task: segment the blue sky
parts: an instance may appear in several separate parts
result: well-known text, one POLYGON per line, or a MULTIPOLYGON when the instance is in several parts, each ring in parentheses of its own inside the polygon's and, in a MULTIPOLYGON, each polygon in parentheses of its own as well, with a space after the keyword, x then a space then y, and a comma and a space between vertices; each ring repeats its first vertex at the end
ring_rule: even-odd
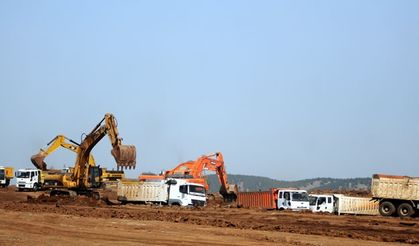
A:
MULTIPOLYGON (((89 132, 106 112, 113 112, 118 121, 120 133, 126 144, 136 144, 138 153, 137 168, 127 174, 133 178, 143 171, 158 171, 171 168, 183 161, 195 159, 202 154, 218 151, 223 152, 229 173, 259 175, 288 180, 316 177, 367 177, 374 173, 383 173, 419 176, 419 2, 415 1, 0 1, 0 104, 1 122, 0 164, 18 168, 31 167, 30 156, 35 153, 57 134, 63 134, 79 142, 82 132, 89 132)), ((105 138, 93 151, 96 161, 104 167, 114 167, 109 140, 105 138)), ((46 159, 53 167, 72 166, 76 156, 62 149, 46 159)))

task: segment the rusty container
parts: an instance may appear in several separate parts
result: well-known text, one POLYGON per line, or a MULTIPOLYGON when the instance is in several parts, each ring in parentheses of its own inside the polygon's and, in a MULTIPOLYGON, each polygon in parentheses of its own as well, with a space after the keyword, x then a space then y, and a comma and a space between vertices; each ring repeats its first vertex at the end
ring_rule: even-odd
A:
POLYGON ((276 189, 271 189, 267 191, 249 192, 239 192, 237 195, 237 205, 241 207, 250 208, 276 209, 277 207, 277 202, 278 190, 276 189))

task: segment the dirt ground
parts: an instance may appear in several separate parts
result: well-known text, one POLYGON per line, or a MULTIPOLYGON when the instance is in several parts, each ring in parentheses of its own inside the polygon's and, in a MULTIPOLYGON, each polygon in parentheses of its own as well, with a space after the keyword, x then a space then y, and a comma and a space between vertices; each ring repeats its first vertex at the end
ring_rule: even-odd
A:
POLYGON ((231 208, 217 204, 203 208, 164 207, 143 205, 108 205, 104 202, 91 200, 87 198, 69 199, 50 199, 46 197, 27 199, 28 195, 35 198, 42 193, 32 193, 16 192, 12 189, 0 190, 0 239, 0 245, 18 245, 22 244, 49 245, 85 244, 94 245, 194 245, 198 244, 213 245, 341 245, 398 245, 406 243, 419 244, 419 219, 386 218, 378 216, 338 216, 334 215, 262 210, 255 209, 231 208))

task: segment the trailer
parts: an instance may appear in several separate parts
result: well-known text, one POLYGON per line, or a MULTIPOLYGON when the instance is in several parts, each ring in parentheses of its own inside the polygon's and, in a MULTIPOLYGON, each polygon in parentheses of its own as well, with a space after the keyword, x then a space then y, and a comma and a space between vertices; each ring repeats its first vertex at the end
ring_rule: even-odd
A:
POLYGON ((372 178, 371 191, 374 199, 379 202, 379 213, 384 216, 392 216, 397 214, 400 217, 410 217, 419 211, 419 177, 400 176, 390 175, 374 174, 372 178))
POLYGON ((252 208, 275 209, 283 210, 286 209, 297 211, 302 210, 309 210, 309 203, 307 191, 303 190, 277 188, 273 188, 267 191, 249 192, 239 192, 237 198, 237 205, 240 207, 252 208))
POLYGON ((118 201, 125 203, 129 202, 134 203, 148 203, 185 206, 206 206, 206 195, 204 186, 201 184, 191 183, 184 179, 168 179, 154 182, 136 181, 130 181, 122 180, 118 181, 117 189, 118 201))

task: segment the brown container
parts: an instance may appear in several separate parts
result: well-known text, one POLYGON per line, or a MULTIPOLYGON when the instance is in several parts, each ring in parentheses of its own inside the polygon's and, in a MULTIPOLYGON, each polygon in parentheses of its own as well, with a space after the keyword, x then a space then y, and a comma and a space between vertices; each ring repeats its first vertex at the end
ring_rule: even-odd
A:
POLYGON ((277 207, 277 203, 278 189, 271 189, 267 191, 251 192, 239 192, 237 198, 237 202, 238 206, 249 208, 255 208, 276 209, 277 207))

